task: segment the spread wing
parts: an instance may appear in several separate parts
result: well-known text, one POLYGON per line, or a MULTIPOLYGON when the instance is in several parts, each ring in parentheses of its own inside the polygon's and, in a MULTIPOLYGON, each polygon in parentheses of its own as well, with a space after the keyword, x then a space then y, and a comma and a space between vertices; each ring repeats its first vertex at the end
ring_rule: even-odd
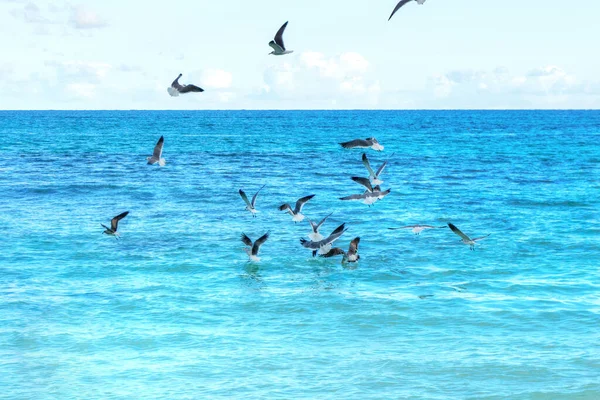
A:
POLYGON ((369 179, 361 177, 352 177, 351 179, 356 182, 360 184, 366 188, 369 192, 373 192, 374 189, 373 188, 369 180, 369 179))
POLYGON ((257 197, 259 193, 264 187, 266 185, 263 185, 255 194, 252 199, 251 203, 252 207, 254 207, 257 197))
POLYGON ((273 50, 277 53, 283 53, 285 50, 274 41, 270 41, 269 44, 269 46, 273 48, 273 50))
POLYGON ((280 211, 289 210, 291 213, 292 211, 292 210, 289 204, 285 203, 286 204, 281 205, 279 208, 280 211))
POLYGON ((356 237, 351 241, 350 246, 348 251, 348 255, 352 255, 357 254, 358 250, 358 246, 360 241, 360 237, 356 237))
POLYGON ((351 141, 340 143, 340 145, 344 148, 349 149, 357 147, 370 147, 370 145, 366 140, 360 139, 356 139, 351 141))
POLYGON ((179 89, 178 89, 180 93, 197 92, 202 92, 205 91, 201 88, 197 86, 192 84, 188 84, 179 89))
POLYGON ((245 193, 241 188, 239 191, 239 193, 241 197, 244 201, 248 207, 252 207, 252 205, 248 199, 246 194, 245 193))
POLYGON ((462 238, 462 239, 467 241, 471 241, 471 239, 454 225, 452 223, 448 223, 449 228, 456 234, 462 238))
POLYGON ((172 87, 178 90, 178 91, 182 89, 183 87, 178 81, 182 75, 183 74, 179 74, 179 76, 172 82, 171 87, 172 87))
POLYGON ((362 161, 368 171, 370 175, 371 176, 376 177, 376 175, 371 166, 367 156, 366 153, 363 153, 362 157, 362 161))
POLYGON ((242 242, 246 245, 250 247, 254 246, 253 245, 252 240, 244 233, 242 233, 241 238, 242 242))
POLYGON ((269 238, 270 232, 268 232, 266 233, 258 239, 257 239, 252 247, 252 255, 257 255, 260 247, 265 241, 269 238))
POLYGON ((282 50, 285 51, 285 48, 283 38, 283 34, 287 26, 288 22, 287 20, 280 28, 277 32, 274 39, 275 44, 276 44, 281 47, 282 50))
POLYGON ((340 200, 345 200, 343 201, 350 200, 363 200, 366 198, 366 194, 362 193, 364 194, 356 194, 340 198, 340 200))
POLYGON ((480 237, 472 239, 474 242, 477 241, 481 240, 490 236, 492 234, 490 234, 480 237))
POLYGON ((126 211, 114 217, 111 221, 111 230, 115 232, 117 231, 118 223, 118 222, 129 214, 129 211, 126 211))
POLYGON ((377 178, 382 173, 385 168, 387 164, 387 161, 385 161, 380 167, 377 171, 375 175, 377 178))
POLYGON ((399 9, 410 1, 412 0, 401 0, 396 6, 390 16, 388 20, 388 22, 399 9))
POLYGON ((312 194, 299 199, 300 200, 297 200, 294 211, 295 214, 299 213, 302 209, 305 203, 311 199, 316 195, 312 194))
POLYGON ((339 248, 336 247, 336 248, 329 249, 331 250, 325 254, 319 255, 322 257, 328 258, 333 257, 339 255, 345 255, 345 253, 343 249, 339 248))
POLYGON ((154 148, 153 155, 152 157, 160 160, 162 153, 163 148, 164 140, 163 136, 161 136, 154 148))

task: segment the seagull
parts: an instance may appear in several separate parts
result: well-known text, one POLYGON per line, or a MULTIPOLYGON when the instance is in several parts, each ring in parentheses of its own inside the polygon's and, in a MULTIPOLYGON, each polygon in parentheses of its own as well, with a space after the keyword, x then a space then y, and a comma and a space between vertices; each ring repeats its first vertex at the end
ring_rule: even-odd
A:
POLYGON ((310 241, 303 238, 299 240, 303 247, 310 249, 312 252, 313 258, 317 254, 325 254, 331 250, 332 244, 334 242, 347 230, 345 227, 345 222, 337 228, 326 238, 319 241, 310 241))
POLYGON ((387 228, 391 230, 406 229, 411 229, 414 234, 419 236, 421 232, 428 229, 437 229, 446 228, 446 226, 438 226, 424 225, 417 224, 413 225, 410 225, 397 228, 387 228))
POLYGON ((321 257, 327 258, 339 255, 343 255, 342 263, 352 263, 356 262, 360 259, 360 255, 358 253, 358 245, 360 241, 360 237, 355 237, 351 242, 349 248, 347 252, 342 249, 337 247, 330 250, 326 254, 322 254, 321 257))
POLYGON ((282 211, 287 210, 292 217, 294 222, 300 222, 304 220, 305 216, 300 213, 305 203, 311 199, 316 195, 312 194, 299 199, 297 201, 293 210, 292 209, 289 204, 285 203, 278 208, 282 211))
POLYGON ((312 231, 308 236, 313 242, 317 242, 324 239, 324 238, 318 231, 319 227, 323 224, 328 217, 332 215, 332 213, 331 213, 325 217, 317 224, 316 224, 312 221, 309 218, 308 220, 311 226, 312 230, 312 231))
POLYGON ((377 201, 382 199, 391 192, 391 188, 381 192, 379 185, 373 187, 370 182, 369 179, 361 177, 352 177, 351 179, 360 184, 364 186, 367 189, 361 194, 356 194, 340 198, 340 199, 345 201, 350 200, 361 200, 365 204, 370 206, 377 201))
POLYGON ((387 161, 382 164, 377 171, 378 172, 374 172, 371 166, 367 156, 364 152, 362 156, 362 161, 369 173, 369 179, 371 183, 375 185, 379 185, 383 183, 383 182, 380 178, 379 180, 379 175, 382 173, 385 168, 387 164, 387 161))
POLYGON ((182 74, 180 73, 176 79, 174 80, 169 88, 167 88, 169 94, 174 97, 179 96, 179 94, 183 94, 191 92, 201 92, 205 91, 201 88, 192 84, 186 85, 182 85, 177 81, 181 78, 182 74))
POLYGON ((105 228, 104 234, 115 236, 116 239, 118 239, 120 235, 117 231, 118 226, 118 222, 129 214, 129 210, 124 212, 112 218, 111 222, 111 226, 110 228, 103 224, 100 225, 105 228))
POLYGON ((255 205, 258 194, 262 189, 266 185, 264 185, 253 195, 251 203, 248 199, 247 196, 243 190, 241 189, 240 188, 239 193, 242 198, 246 204, 246 210, 250 211, 252 213, 253 217, 256 217, 256 213, 259 211, 255 209, 255 205))
POLYGON ((365 139, 357 139, 347 142, 340 143, 341 146, 347 149, 358 148, 371 148, 378 151, 382 151, 384 148, 384 146, 380 145, 378 141, 373 137, 365 139))
POLYGON ((454 225, 452 223, 448 223, 448 227, 456 234, 461 237, 463 243, 469 245, 471 250, 474 250, 474 247, 477 241, 481 240, 490 236, 490 234, 477 238, 472 239, 465 234, 454 225))
POLYGON ((246 234, 242 233, 241 238, 242 242, 248 246, 245 250, 249 257, 249 260, 256 262, 260 261, 258 254, 260 247, 269 237, 270 232, 267 232, 253 243, 252 241, 246 234))
MULTIPOLYGON (((389 22, 393 16, 400 8, 412 0, 401 0, 396 6, 390 16, 388 20, 389 22)), ((424 4, 426 0, 415 0, 417 3, 421 5, 424 4)))
POLYGON ((287 26, 288 22, 287 20, 277 32, 273 40, 269 42, 269 46, 273 48, 273 51, 268 55, 282 55, 289 54, 293 52, 293 50, 286 50, 284 45, 283 38, 283 34, 287 26))
POLYGON ((160 166, 164 166, 166 162, 164 158, 161 158, 163 147, 164 142, 164 138, 165 137, 161 136, 154 148, 153 154, 151 157, 147 157, 148 163, 146 164, 151 165, 158 163, 160 166))

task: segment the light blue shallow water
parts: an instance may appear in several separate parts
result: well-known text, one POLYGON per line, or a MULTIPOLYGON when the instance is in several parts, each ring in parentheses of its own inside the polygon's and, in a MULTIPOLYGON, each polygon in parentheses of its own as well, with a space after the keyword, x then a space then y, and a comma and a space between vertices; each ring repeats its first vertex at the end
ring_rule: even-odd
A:
POLYGON ((0 112, 1 155, 0 174, 0 224, 4 230, 0 245, 0 398, 123 398, 232 399, 298 398, 365 399, 415 398, 600 399, 600 111, 446 112, 247 112, 0 112), (345 248, 353 237, 360 236, 360 263, 353 269, 344 269, 339 260, 314 259, 298 243, 308 232, 308 222, 295 224, 277 206, 315 192, 303 212, 314 220, 334 212, 323 228, 326 233, 345 221, 349 229, 338 243, 345 248), (337 142, 375 135, 386 149, 382 152, 367 151, 373 165, 390 160, 383 177, 392 194, 372 207, 337 200, 361 189, 348 178, 365 174, 360 150, 342 150, 337 142), (444 225, 451 221, 473 237, 492 233, 472 252, 447 228, 415 235, 408 231, 391 231, 386 228, 417 223, 444 225), (268 230, 273 234, 261 249, 261 263, 249 264, 238 235, 244 232, 254 239, 268 230), (126 209, 131 212, 120 224, 122 241, 103 235, 100 224, 126 209), (144 163, 161 133, 165 138, 166 167, 148 166, 144 163), (257 201, 258 219, 251 218, 237 192, 241 187, 251 194, 266 183, 257 201))

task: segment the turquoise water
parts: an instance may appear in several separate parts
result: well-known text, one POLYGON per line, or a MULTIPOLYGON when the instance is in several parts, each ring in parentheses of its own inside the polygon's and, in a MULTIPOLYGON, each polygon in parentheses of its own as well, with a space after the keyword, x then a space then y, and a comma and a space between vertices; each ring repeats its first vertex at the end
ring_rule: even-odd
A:
POLYGON ((427 398, 432 399, 600 399, 600 111, 412 111, 311 111, 133 112, 1 112, 0 221, 4 231, 0 244, 0 397, 13 399, 130 398, 217 399, 314 398, 351 399, 427 398), (304 207, 304 214, 318 220, 333 211, 323 230, 326 234, 345 221, 349 230, 336 244, 346 248, 353 237, 360 236, 360 262, 353 268, 343 268, 339 259, 313 258, 298 242, 310 231, 307 221, 296 224, 276 206, 313 193, 317 195, 304 207), (384 152, 366 151, 375 167, 388 159, 382 188, 392 187, 391 195, 372 206, 337 199, 361 191, 349 177, 366 175, 358 150, 343 150, 337 142, 374 136, 385 146, 384 152), (419 236, 392 227, 418 223, 441 225, 451 222, 473 237, 492 233, 472 252, 448 229, 425 231, 419 236), (270 230, 271 238, 261 247, 261 263, 249 263, 239 238, 242 231, 254 239, 270 230), (120 223, 121 241, 102 234, 101 224, 126 209, 131 213, 120 223), (160 134, 165 136, 165 168, 145 165, 160 134), (242 187, 250 196, 265 183, 257 202, 258 218, 251 218, 237 192, 242 187))

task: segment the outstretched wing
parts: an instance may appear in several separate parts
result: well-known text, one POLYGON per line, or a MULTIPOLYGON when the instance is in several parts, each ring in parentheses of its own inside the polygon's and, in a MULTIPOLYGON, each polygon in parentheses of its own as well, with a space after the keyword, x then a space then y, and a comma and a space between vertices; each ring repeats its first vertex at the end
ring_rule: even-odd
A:
POLYGON ((300 213, 305 203, 311 199, 316 195, 312 194, 299 199, 300 200, 297 200, 294 211, 295 214, 300 213))
POLYGON ((157 159, 160 160, 162 153, 164 141, 164 137, 162 136, 161 136, 154 148, 153 155, 152 157, 157 159))
POLYGON ((390 16, 388 20, 388 22, 399 9, 410 1, 412 0, 401 0, 396 6, 390 16))
POLYGON ((373 188, 369 180, 369 179, 361 177, 352 177, 351 179, 356 182, 360 184, 366 188, 369 192, 373 192, 374 189, 373 188))
POLYGON ((370 145, 366 140, 360 139, 356 139, 351 141, 340 143, 340 145, 344 148, 349 149, 357 147, 362 148, 370 147, 370 145))
POLYGON ((172 82, 171 87, 172 87, 178 90, 178 91, 182 89, 183 87, 178 81, 182 75, 183 74, 179 74, 179 76, 172 82))
POLYGON ((339 248, 335 247, 337 248, 331 248, 330 251, 325 254, 320 255, 320 257, 328 258, 333 257, 339 255, 345 255, 345 253, 343 249, 339 248))
POLYGON ((311 222, 311 226, 313 227, 313 231, 316 232, 317 232, 321 225, 326 221, 328 217, 332 215, 334 213, 330 213, 330 214, 323 218, 316 226, 311 222))
POLYGON ((254 246, 253 245, 252 240, 244 233, 241 234, 241 239, 244 244, 250 247, 254 246))
POLYGON ((376 177, 380 177, 379 176, 383 171, 385 168, 387 164, 387 161, 385 161, 380 167, 375 174, 376 177))
POLYGON ((280 28, 277 32, 274 39, 275 44, 276 44, 281 47, 282 50, 285 51, 285 48, 283 38, 283 34, 287 26, 288 22, 287 20, 280 28))
POLYGON ((255 194, 252 199, 251 203, 252 207, 254 207, 257 197, 259 193, 264 187, 266 185, 263 185, 255 194))
POLYGON ((452 223, 448 223, 449 228, 456 234, 466 241, 471 241, 471 239, 459 229, 454 225, 452 223))
POLYGON ((120 220, 129 214, 129 211, 126 211, 114 217, 111 221, 111 230, 115 232, 117 231, 118 223, 120 220))
POLYGON ((352 201, 353 200, 363 200, 366 198, 366 194, 362 193, 364 194, 354 194, 349 196, 343 197, 340 198, 340 200, 348 201, 348 200, 352 201))
POLYGON ((477 241, 481 240, 490 236, 492 234, 490 234, 480 237, 472 239, 474 242, 477 241))
POLYGON ((268 232, 266 233, 258 239, 257 239, 252 247, 252 255, 257 255, 260 247, 265 241, 269 238, 270 232, 268 232))
POLYGON ((179 91, 180 93, 197 92, 201 92, 205 91, 201 88, 197 86, 192 84, 190 84, 183 86, 179 91))
POLYGON ((357 254, 358 250, 358 246, 360 241, 360 237, 356 237, 351 241, 348 252, 348 256, 352 255, 357 254))
POLYGON ((292 212, 292 210, 289 204, 285 203, 286 204, 281 205, 279 208, 280 211, 289 210, 289 212, 292 212))
POLYGON ((251 208, 252 206, 252 205, 248 199, 246 194, 245 193, 241 188, 239 191, 240 196, 241 196, 242 200, 243 199, 247 206, 251 208))
POLYGON ((368 171, 370 176, 375 177, 376 177, 376 175, 371 166, 367 156, 366 153, 363 153, 362 157, 362 161, 364 165, 368 171))

